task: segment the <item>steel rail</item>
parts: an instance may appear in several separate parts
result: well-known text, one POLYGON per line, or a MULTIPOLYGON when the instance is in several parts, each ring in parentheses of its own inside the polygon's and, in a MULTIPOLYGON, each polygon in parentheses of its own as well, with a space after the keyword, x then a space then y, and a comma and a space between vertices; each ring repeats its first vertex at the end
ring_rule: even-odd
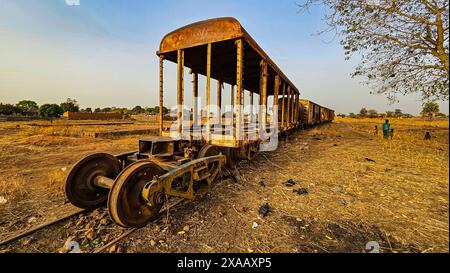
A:
POLYGON ((49 221, 45 223, 24 231, 16 235, 6 239, 0 242, 0 246, 3 246, 18 240, 22 238, 30 235, 44 228, 58 223, 64 220, 69 218, 80 214, 87 211, 89 211, 85 209, 82 209, 77 211, 57 219, 49 221))

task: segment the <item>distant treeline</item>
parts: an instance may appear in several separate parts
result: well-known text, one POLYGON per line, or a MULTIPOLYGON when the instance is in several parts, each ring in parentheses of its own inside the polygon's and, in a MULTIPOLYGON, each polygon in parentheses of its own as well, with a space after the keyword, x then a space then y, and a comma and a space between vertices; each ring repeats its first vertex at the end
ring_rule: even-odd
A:
MULTIPOLYGON (((23 100, 15 104, 0 103, 0 115, 11 115, 32 117, 51 118, 56 118, 61 116, 65 112, 106 113, 120 113, 124 115, 128 115, 147 114, 151 115, 155 114, 159 114, 159 106, 153 107, 148 107, 136 106, 131 109, 115 107, 97 108, 93 109, 89 107, 80 110, 77 100, 68 98, 66 101, 59 104, 45 104, 39 105, 35 102, 30 100, 23 100)), ((169 114, 170 110, 163 106, 163 111, 165 115, 169 114)))
MULTIPOLYGON (((373 109, 367 109, 363 107, 358 113, 349 113, 348 115, 344 114, 338 114, 337 116, 341 117, 360 118, 411 118, 414 116, 407 113, 403 113, 402 109, 395 109, 394 111, 378 112, 373 109)), ((421 113, 422 116, 429 117, 447 117, 449 116, 440 112, 439 105, 434 102, 426 102, 423 106, 421 113)))

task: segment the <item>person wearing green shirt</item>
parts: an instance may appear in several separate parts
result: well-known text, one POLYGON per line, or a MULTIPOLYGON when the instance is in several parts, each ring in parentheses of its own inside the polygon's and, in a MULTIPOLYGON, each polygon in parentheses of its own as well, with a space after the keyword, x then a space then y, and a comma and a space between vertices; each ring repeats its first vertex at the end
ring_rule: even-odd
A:
POLYGON ((383 125, 383 134, 384 138, 388 138, 390 135, 390 125, 389 120, 385 120, 385 123, 383 125))

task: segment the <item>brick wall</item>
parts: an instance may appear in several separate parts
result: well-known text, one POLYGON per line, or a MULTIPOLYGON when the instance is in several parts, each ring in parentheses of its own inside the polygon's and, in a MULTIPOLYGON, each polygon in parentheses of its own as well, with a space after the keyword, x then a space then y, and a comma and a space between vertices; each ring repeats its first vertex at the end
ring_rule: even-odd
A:
POLYGON ((71 120, 103 120, 118 119, 122 119, 123 115, 119 113, 92 113, 72 112, 65 112, 63 116, 68 119, 71 120))

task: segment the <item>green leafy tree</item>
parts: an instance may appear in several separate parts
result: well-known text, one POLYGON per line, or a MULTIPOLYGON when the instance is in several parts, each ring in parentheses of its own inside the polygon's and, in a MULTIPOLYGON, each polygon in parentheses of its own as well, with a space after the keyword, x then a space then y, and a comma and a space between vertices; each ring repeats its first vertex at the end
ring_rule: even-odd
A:
POLYGON ((88 107, 85 109, 83 110, 88 113, 92 113, 92 108, 88 107))
POLYGON ((394 112, 392 111, 386 111, 386 117, 390 117, 388 118, 394 117, 394 112))
POLYGON ((350 112, 348 116, 351 118, 357 118, 357 115, 356 114, 352 112, 351 114, 350 112))
POLYGON ((401 109, 395 109, 394 112, 394 117, 398 118, 402 117, 403 114, 401 109))
POLYGON ((64 112, 60 106, 56 104, 43 104, 45 105, 41 105, 39 109, 39 116, 43 117, 44 118, 49 118, 52 122, 53 118, 55 118, 60 117, 64 112))
POLYGON ((101 112, 103 112, 107 113, 112 111, 112 108, 108 107, 101 109, 101 112))
POLYGON ((65 103, 61 103, 60 106, 63 112, 79 112, 79 107, 71 102, 63 102, 65 103))
MULTIPOLYGON (((159 115, 160 106, 156 106, 152 108, 150 107, 146 108, 146 112, 153 115, 159 115)), ((170 112, 170 111, 167 107, 163 107, 163 113, 164 115, 168 115, 170 112)))
POLYGON ((0 114, 5 115, 21 114, 22 112, 21 108, 18 107, 14 105, 10 104, 6 104, 0 103, 0 114))
POLYGON ((97 113, 101 112, 101 109, 99 108, 95 108, 94 112, 97 113))
POLYGON ((366 108, 362 108, 359 113, 359 116, 364 117, 366 117, 368 113, 368 110, 366 108))
POLYGON ((367 113, 370 118, 374 118, 377 117, 378 113, 376 110, 372 109, 371 109, 367 111, 367 113))
POLYGON ((134 114, 138 114, 145 113, 145 109, 140 106, 135 106, 135 107, 131 109, 131 113, 134 114))
POLYGON ((23 101, 19 101, 16 105, 21 111, 22 114, 31 116, 35 116, 38 112, 38 110, 39 108, 37 103, 33 101, 29 100, 21 100, 23 101))
POLYGON ((306 11, 311 7, 317 4, 322 4, 325 10, 323 18, 327 25, 320 33, 332 32, 341 39, 341 43, 345 51, 346 60, 354 56, 361 60, 354 71, 353 76, 361 77, 375 92, 387 95, 389 99, 396 100, 396 94, 419 93, 425 98, 449 99, 449 4, 448 0, 338 0, 303 0, 299 5, 300 11, 306 11))
POLYGON ((424 103, 421 113, 423 115, 435 115, 439 113, 440 111, 438 103, 431 101, 424 103))

